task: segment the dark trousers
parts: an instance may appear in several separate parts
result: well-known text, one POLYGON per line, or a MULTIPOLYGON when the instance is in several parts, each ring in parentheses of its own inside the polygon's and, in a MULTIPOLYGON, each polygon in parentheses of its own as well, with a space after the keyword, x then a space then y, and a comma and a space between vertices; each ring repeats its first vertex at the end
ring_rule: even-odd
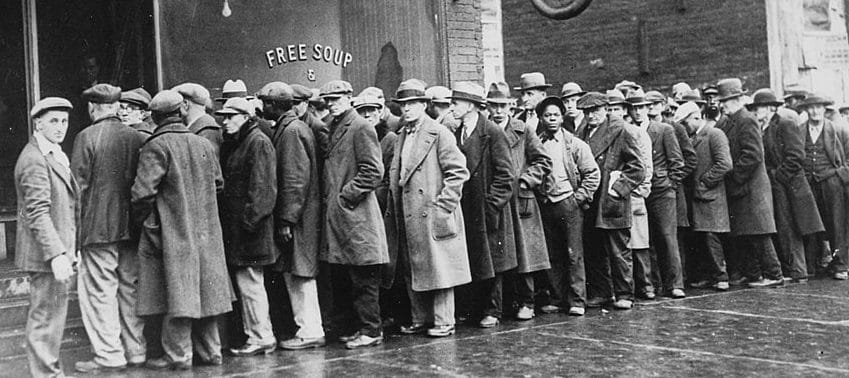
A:
POLYGON ((745 274, 750 281, 754 281, 761 277, 769 279, 783 279, 780 263, 770 235, 765 234, 763 235, 746 235, 736 237, 734 243, 737 251, 745 254, 746 261, 745 274))
POLYGON ((827 240, 834 251, 834 258, 831 263, 831 270, 838 272, 846 271, 849 266, 849 244, 847 240, 849 236, 849 213, 844 195, 844 187, 840 179, 836 174, 820 182, 809 180, 825 229, 825 234, 810 238, 809 246, 813 253, 823 250, 819 246, 823 245, 823 239, 827 240))
POLYGON ((772 183, 772 190, 774 205, 774 216, 778 233, 773 236, 773 240, 778 253, 783 275, 797 279, 807 277, 807 269, 803 237, 799 232, 795 225, 789 196, 787 191, 782 184, 773 180, 772 183))
POLYGON ((371 337, 376 337, 382 334, 382 327, 379 302, 379 296, 381 277, 381 265, 372 265, 358 266, 333 264, 334 274, 333 290, 335 321, 348 321, 334 325, 335 328, 344 334, 350 334, 358 331, 362 334, 371 337))
POLYGON ((720 237, 717 233, 709 232, 693 232, 693 236, 694 246, 691 257, 687 261, 691 262, 692 266, 697 267, 698 271, 695 275, 704 279, 716 282, 730 280, 727 271, 723 246, 720 237))
POLYGON ((533 272, 531 273, 516 273, 511 276, 514 290, 514 299, 518 307, 524 306, 533 309, 535 306, 535 282, 534 275, 542 272, 533 272))
POLYGON ((633 263, 635 289, 639 294, 654 293, 655 289, 653 276, 656 269, 654 266, 651 251, 649 248, 642 248, 638 249, 632 249, 633 263))
POLYGON ((484 307, 484 311, 483 312, 484 316, 492 316, 500 319, 503 314, 503 293, 504 273, 496 273, 494 278, 482 282, 482 293, 487 300, 483 303, 484 307))
POLYGON ((543 224, 551 268, 547 271, 548 281, 550 285, 550 299, 552 304, 562 307, 584 307, 586 302, 586 276, 584 263, 583 226, 583 215, 573 196, 555 203, 547 202, 540 202, 540 211, 543 224))
POLYGON ((681 260, 682 276, 685 284, 696 281, 701 274, 698 270, 700 266, 694 262, 694 249, 696 245, 694 241, 694 232, 691 227, 684 227, 678 226, 678 242, 681 260))
POLYGON ((26 326, 26 350, 31 375, 35 377, 63 376, 59 355, 68 309, 68 284, 56 281, 52 273, 42 273, 30 272, 30 301, 26 326))
MULTIPOLYGON (((264 268, 264 282, 269 304, 270 317, 274 334, 278 340, 283 340, 287 339, 297 331, 297 325, 295 324, 290 300, 286 286, 283 272, 274 270, 271 265, 264 268)), ((242 346, 247 339, 247 337, 242 330, 241 324, 241 315, 237 315, 241 311, 233 311, 230 316, 228 333, 222 332, 222 344, 226 346, 237 347, 242 346)), ((233 308, 240 308, 235 303, 233 308)))
POLYGON ((651 251, 652 255, 656 257, 658 270, 663 291, 668 292, 674 289, 683 289, 684 287, 677 233, 677 206, 675 190, 671 187, 652 192, 646 201, 650 231, 651 251))

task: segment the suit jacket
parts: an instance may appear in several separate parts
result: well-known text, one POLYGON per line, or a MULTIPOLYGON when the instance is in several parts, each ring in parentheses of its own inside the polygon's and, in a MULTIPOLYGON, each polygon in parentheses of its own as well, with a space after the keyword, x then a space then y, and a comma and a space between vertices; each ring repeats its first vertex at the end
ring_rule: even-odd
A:
POLYGON ((596 218, 596 227, 604 229, 627 229, 631 227, 631 192, 643 181, 645 174, 645 164, 642 162, 638 143, 634 136, 625 129, 624 121, 620 118, 608 116, 607 120, 590 136, 591 129, 585 124, 576 131, 577 136, 588 144, 601 171, 601 184, 595 195, 593 205, 587 214, 596 218), (611 183, 611 172, 620 172, 619 177, 611 183), (609 194, 608 188, 612 188, 619 196, 614 197, 609 194))
POLYGON ((732 161, 727 138, 723 132, 710 125, 706 125, 692 138, 692 144, 695 150, 697 158, 697 164, 691 178, 686 181, 687 197, 690 204, 690 221, 694 231, 722 233, 730 231, 730 226, 724 176, 732 169, 732 161))
MULTIPOLYGON (((827 156, 835 172, 840 178, 844 185, 849 185, 849 130, 837 127, 830 121, 826 119, 824 123, 820 138, 823 138, 824 148, 827 156)), ((807 121, 802 127, 804 133, 809 134, 809 125, 807 121)))
POLYGON ((131 190, 137 169, 139 150, 146 139, 145 135, 121 123, 117 116, 109 116, 97 120, 77 135, 71 159, 71 169, 79 187, 81 216, 80 233, 81 237, 80 244, 85 246, 97 243, 110 243, 130 240, 131 207, 130 202, 131 190))
POLYGON ((652 192, 659 192, 665 189, 678 186, 685 176, 683 156, 672 126, 668 124, 654 121, 650 121, 646 130, 649 135, 652 142, 652 159, 653 163, 652 192))
MULTIPOLYGON (((689 178, 697 164, 697 160, 696 153, 692 144, 686 128, 681 124, 670 119, 664 121, 672 126, 675 132, 676 137, 683 156, 684 164, 683 172, 685 179, 689 178)), ((682 185, 678 185, 676 193, 678 225, 680 227, 689 227, 688 205, 687 204, 686 192, 682 185)))
POLYGON ((77 225, 79 221, 79 208, 77 204, 77 184, 70 171, 55 160, 52 154, 44 156, 33 138, 23 149, 18 158, 14 172, 18 211, 17 222, 15 265, 20 269, 29 272, 52 272, 50 260, 62 254, 67 254, 72 260, 79 245, 77 225))
POLYGON ((188 126, 189 131, 195 134, 203 137, 210 141, 212 144, 216 153, 216 156, 220 156, 220 151, 223 140, 223 136, 221 127, 213 117, 208 114, 204 114, 189 125, 188 126))

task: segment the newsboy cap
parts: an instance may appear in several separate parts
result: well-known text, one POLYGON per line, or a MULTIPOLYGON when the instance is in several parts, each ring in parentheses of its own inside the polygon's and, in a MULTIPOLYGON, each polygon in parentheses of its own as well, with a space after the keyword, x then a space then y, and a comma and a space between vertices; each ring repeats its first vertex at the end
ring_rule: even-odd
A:
POLYGON ((70 111, 73 107, 72 103, 68 100, 64 98, 56 97, 46 97, 37 102, 30 111, 30 115, 32 118, 36 118, 41 115, 41 114, 51 110, 57 110, 70 111))
POLYGON ((261 88, 257 95, 260 100, 287 101, 293 101, 294 96, 292 87, 285 83, 279 81, 275 81, 266 84, 261 88))
POLYGON ((356 109, 366 108, 370 108, 383 109, 383 102, 378 98, 372 94, 366 94, 352 98, 352 106, 356 109))
POLYGON ((430 100, 426 92, 426 83, 417 79, 410 79, 401 83, 398 88, 393 99, 396 102, 421 101, 426 102, 430 100))
POLYGON ((210 92, 204 87, 195 83, 184 83, 171 88, 177 92, 185 99, 200 105, 209 105, 211 102, 210 92))
POLYGON ((149 105, 152 98, 149 92, 142 88, 136 88, 129 91, 122 92, 120 98, 120 102, 130 103, 138 106, 144 109, 148 109, 149 105))
POLYGON ((326 83, 320 88, 320 97, 325 98, 337 98, 347 94, 352 94, 353 90, 351 85, 349 82, 341 80, 334 80, 326 83))
POLYGON ((149 107, 152 112, 156 113, 165 114, 173 112, 179 109, 185 98, 178 92, 174 90, 168 90, 166 89, 156 94, 152 99, 149 107))
POLYGON ((108 84, 97 84, 83 91, 82 98, 84 100, 91 103, 108 104, 118 102, 121 97, 121 88, 108 84))
POLYGON ((608 105, 607 95, 603 94, 599 92, 588 92, 579 98, 576 105, 577 108, 582 110, 605 106, 608 105))
POLYGON ((232 97, 226 101, 221 109, 215 112, 216 115, 227 115, 242 114, 250 116, 254 116, 255 108, 250 102, 250 101, 243 97, 232 97))
POLYGON ((293 98, 298 101, 308 101, 312 96, 312 91, 307 87, 303 85, 297 84, 290 84, 293 92, 293 98))
POLYGON ((811 94, 804 99, 799 105, 799 107, 806 107, 816 105, 828 106, 833 104, 834 102, 824 96, 822 96, 815 94, 811 94))

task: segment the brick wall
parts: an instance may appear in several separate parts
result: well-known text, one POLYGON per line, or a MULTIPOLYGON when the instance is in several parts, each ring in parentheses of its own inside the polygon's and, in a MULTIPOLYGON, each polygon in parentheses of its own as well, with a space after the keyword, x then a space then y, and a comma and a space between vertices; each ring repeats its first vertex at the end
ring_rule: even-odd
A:
POLYGON ((483 57, 481 11, 480 0, 443 0, 445 8, 445 17, 447 52, 448 78, 448 84, 460 81, 473 81, 483 85, 483 57))
POLYGON ((505 71, 508 82, 516 85, 522 72, 542 71, 549 81, 559 87, 565 82, 576 81, 586 89, 605 89, 624 79, 635 81, 648 88, 666 90, 679 80, 698 85, 733 76, 743 78, 745 87, 752 90, 769 85, 769 71, 764 0, 596 0, 580 15, 570 20, 560 21, 549 19, 538 13, 529 0, 502 0, 505 71), (644 21, 648 48, 647 73, 640 73, 638 38, 638 23, 644 21), (603 68, 594 67, 589 61, 600 59, 605 63, 603 68))

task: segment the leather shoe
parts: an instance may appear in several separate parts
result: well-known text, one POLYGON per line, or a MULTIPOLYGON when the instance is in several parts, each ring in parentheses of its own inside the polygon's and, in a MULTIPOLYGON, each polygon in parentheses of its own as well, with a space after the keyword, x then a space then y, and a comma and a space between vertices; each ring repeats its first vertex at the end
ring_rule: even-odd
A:
POLYGON ((784 282, 783 278, 773 279, 769 279, 763 278, 760 280, 748 283, 748 286, 752 288, 757 288, 778 287, 783 286, 784 282))
POLYGON ((568 311, 568 315, 573 316, 584 316, 585 312, 585 310, 583 307, 571 306, 568 311))
POLYGON ((146 368, 154 370, 162 370, 169 369, 176 370, 187 370, 191 369, 192 365, 191 360, 182 361, 176 362, 171 361, 168 357, 159 357, 161 358, 148 359, 145 364, 146 368))
POLYGON ((744 276, 745 277, 742 277, 732 280, 729 282, 731 286, 743 286, 750 282, 748 278, 744 276))
POLYGON ((836 280, 849 280, 849 273, 844 271, 845 272, 837 272, 833 274, 832 278, 836 280))
POLYGON ((496 326, 500 323, 499 319, 493 316, 489 315, 487 315, 478 324, 480 328, 491 328, 496 326))
POLYGON ((349 342, 356 339, 360 336, 360 332, 359 331, 355 332, 355 333, 347 335, 342 335, 338 338, 340 342, 345 343, 349 342))
POLYGON ((689 286, 692 288, 703 289, 712 287, 715 283, 709 280, 702 280, 690 284, 689 286))
POLYGON ((455 333, 455 325, 439 325, 434 327, 427 330, 427 335, 431 337, 444 337, 452 335, 455 333))
POLYGON ((613 307, 618 310, 630 310, 633 306, 633 301, 626 299, 618 299, 613 303, 613 307))
POLYGON ((231 354, 237 357, 243 357, 261 355, 265 355, 270 354, 274 352, 276 348, 276 342, 268 345, 263 345, 245 344, 238 348, 232 348, 229 350, 231 354))
POLYGON ((677 299, 681 299, 686 297, 686 296, 685 292, 681 289, 673 289, 670 294, 671 297, 677 299))
POLYGON ((518 311, 516 315, 516 319, 519 320, 530 320, 535 316, 534 309, 527 306, 522 306, 518 311))
POLYGON ((306 338, 295 337, 290 339, 282 341, 277 345, 281 348, 288 350, 300 350, 304 349, 321 347, 325 346, 326 342, 324 337, 306 338))
POLYGON ((98 363, 93 360, 87 361, 79 361, 75 363, 75 371, 82 373, 90 373, 90 374, 102 372, 115 372, 122 371, 126 369, 127 365, 112 366, 108 366, 102 365, 98 363))
POLYGON ((656 295, 654 291, 646 291, 642 293, 639 293, 638 297, 642 299, 648 300, 652 300, 656 299, 656 295))
POLYGON ((424 333, 428 330, 427 326, 423 323, 414 323, 408 326, 402 326, 400 329, 400 333, 408 335, 424 333))
POLYGON ((383 336, 381 332, 381 334, 375 337, 371 337, 363 334, 359 334, 358 337, 350 341, 346 342, 346 349, 353 349, 363 347, 374 346, 382 344, 383 340, 383 336))
POLYGON ((588 308, 598 308, 612 303, 613 302, 612 298, 594 297, 587 300, 586 304, 588 308))
POLYGON ((560 312, 562 311, 562 308, 558 306, 550 304, 543 306, 539 310, 544 314, 550 314, 560 312))
POLYGON ((713 286, 714 289, 718 291, 725 291, 729 290, 730 286, 728 282, 726 281, 717 281, 713 286))

